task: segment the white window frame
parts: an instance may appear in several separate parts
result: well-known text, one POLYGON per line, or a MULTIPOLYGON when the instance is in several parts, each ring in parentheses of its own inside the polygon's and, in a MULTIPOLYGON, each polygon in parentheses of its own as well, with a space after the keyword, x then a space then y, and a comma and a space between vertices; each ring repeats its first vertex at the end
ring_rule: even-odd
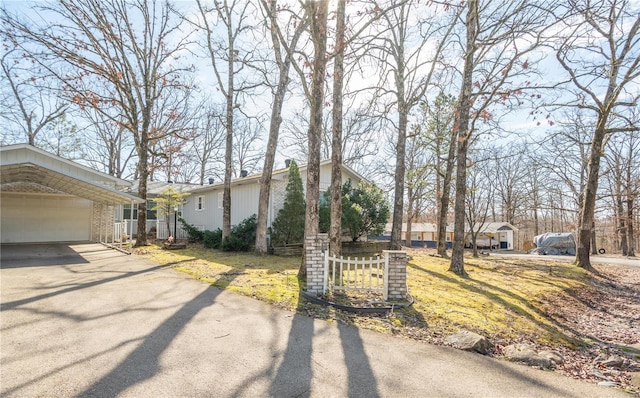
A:
POLYGON ((205 208, 205 199, 204 195, 199 195, 201 196, 197 196, 195 202, 195 210, 198 211, 203 211, 205 208))
POLYGON ((218 208, 221 209, 223 208, 223 192, 219 192, 218 195, 218 208))

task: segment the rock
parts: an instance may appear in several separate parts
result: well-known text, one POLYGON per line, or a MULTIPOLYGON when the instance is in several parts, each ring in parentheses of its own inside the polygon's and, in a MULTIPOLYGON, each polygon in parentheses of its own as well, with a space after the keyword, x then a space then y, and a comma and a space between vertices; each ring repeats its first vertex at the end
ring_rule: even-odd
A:
POLYGON ((615 387, 619 386, 619 384, 615 382, 609 381, 601 381, 603 382, 598 382, 597 385, 600 386, 611 387, 615 387))
POLYGON ((558 352, 550 350, 539 351, 538 355, 544 358, 546 358, 552 361, 555 365, 564 363, 564 359, 558 352))
POLYGON ((600 353, 596 358, 594 358, 592 362, 596 364, 599 364, 606 360, 608 357, 608 355, 604 353, 600 353))
POLYGON ((554 364, 550 359, 541 356, 536 353, 533 347, 525 344, 512 344, 504 348, 504 355, 508 358, 512 360, 525 363, 529 365, 542 367, 543 368, 552 368, 554 364))
POLYGON ((487 338, 469 331, 461 331, 449 336, 445 339, 445 343, 449 344, 454 347, 461 350, 477 352, 481 354, 485 355, 492 350, 492 345, 487 338))
POLYGON ((590 370, 588 374, 596 377, 600 379, 607 380, 611 380, 599 370, 595 368, 594 368, 590 370))
POLYGON ((610 368, 621 368, 624 363, 624 359, 620 357, 616 356, 610 356, 605 360, 599 363, 603 366, 610 368))

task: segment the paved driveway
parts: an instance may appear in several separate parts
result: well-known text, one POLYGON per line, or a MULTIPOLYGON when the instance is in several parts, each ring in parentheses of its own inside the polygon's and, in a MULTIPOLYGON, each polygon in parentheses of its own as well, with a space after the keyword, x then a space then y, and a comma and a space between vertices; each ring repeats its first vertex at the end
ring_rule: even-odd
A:
POLYGON ((63 246, 2 246, 0 394, 4 397, 65 396, 189 397, 194 396, 231 397, 428 397, 488 397, 627 396, 622 392, 575 381, 559 375, 472 354, 361 330, 333 322, 320 321, 278 310, 266 304, 209 286, 135 256, 128 256, 95 244, 63 246))

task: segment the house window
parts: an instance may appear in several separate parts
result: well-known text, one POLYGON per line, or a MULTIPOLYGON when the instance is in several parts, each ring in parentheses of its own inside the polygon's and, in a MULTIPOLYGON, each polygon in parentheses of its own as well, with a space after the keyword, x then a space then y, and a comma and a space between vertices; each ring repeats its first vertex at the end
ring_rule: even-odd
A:
POLYGON ((204 210, 204 196, 197 196, 196 201, 196 211, 200 211, 204 210))
MULTIPOLYGON (((128 220, 132 219, 131 214, 131 204, 125 204, 123 207, 123 218, 124 220, 128 220)), ((137 219, 138 204, 134 204, 133 213, 133 219, 137 219)))
POLYGON ((218 208, 221 209, 223 208, 223 192, 219 192, 218 195, 218 208))
POLYGON ((156 202, 152 200, 148 200, 147 203, 147 208, 146 212, 147 216, 146 215, 147 220, 157 220, 157 210, 155 209, 156 205, 156 202))
MULTIPOLYGON (((154 209, 155 205, 156 205, 154 201, 148 199, 147 204, 147 208, 146 212, 147 216, 147 220, 157 220, 157 210, 154 209)), ((123 207, 123 219, 128 220, 132 219, 131 216, 131 205, 126 203, 123 207)), ((133 218, 134 220, 138 219, 138 204, 134 204, 133 211, 133 218)))

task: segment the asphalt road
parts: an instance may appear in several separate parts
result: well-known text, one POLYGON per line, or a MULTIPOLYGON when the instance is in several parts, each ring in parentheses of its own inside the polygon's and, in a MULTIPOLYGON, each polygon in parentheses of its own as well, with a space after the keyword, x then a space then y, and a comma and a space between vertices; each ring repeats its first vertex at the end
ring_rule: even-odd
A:
MULTIPOLYGON (((490 256, 517 258, 529 258, 543 260, 549 260, 567 262, 572 262, 575 260, 575 256, 552 255, 546 255, 530 254, 506 251, 498 251, 496 252, 490 252, 490 256)), ((592 263, 605 264, 610 264, 632 266, 640 267, 640 257, 635 258, 609 255, 600 255, 590 256, 590 260, 592 263)))
POLYGON ((627 397, 621 391, 576 381, 558 374, 473 354, 362 330, 335 322, 316 320, 277 309, 267 304, 201 283, 169 268, 158 266, 140 257, 126 255, 97 245, 52 246, 1 246, 1 287, 0 396, 5 397, 202 397, 627 397))

